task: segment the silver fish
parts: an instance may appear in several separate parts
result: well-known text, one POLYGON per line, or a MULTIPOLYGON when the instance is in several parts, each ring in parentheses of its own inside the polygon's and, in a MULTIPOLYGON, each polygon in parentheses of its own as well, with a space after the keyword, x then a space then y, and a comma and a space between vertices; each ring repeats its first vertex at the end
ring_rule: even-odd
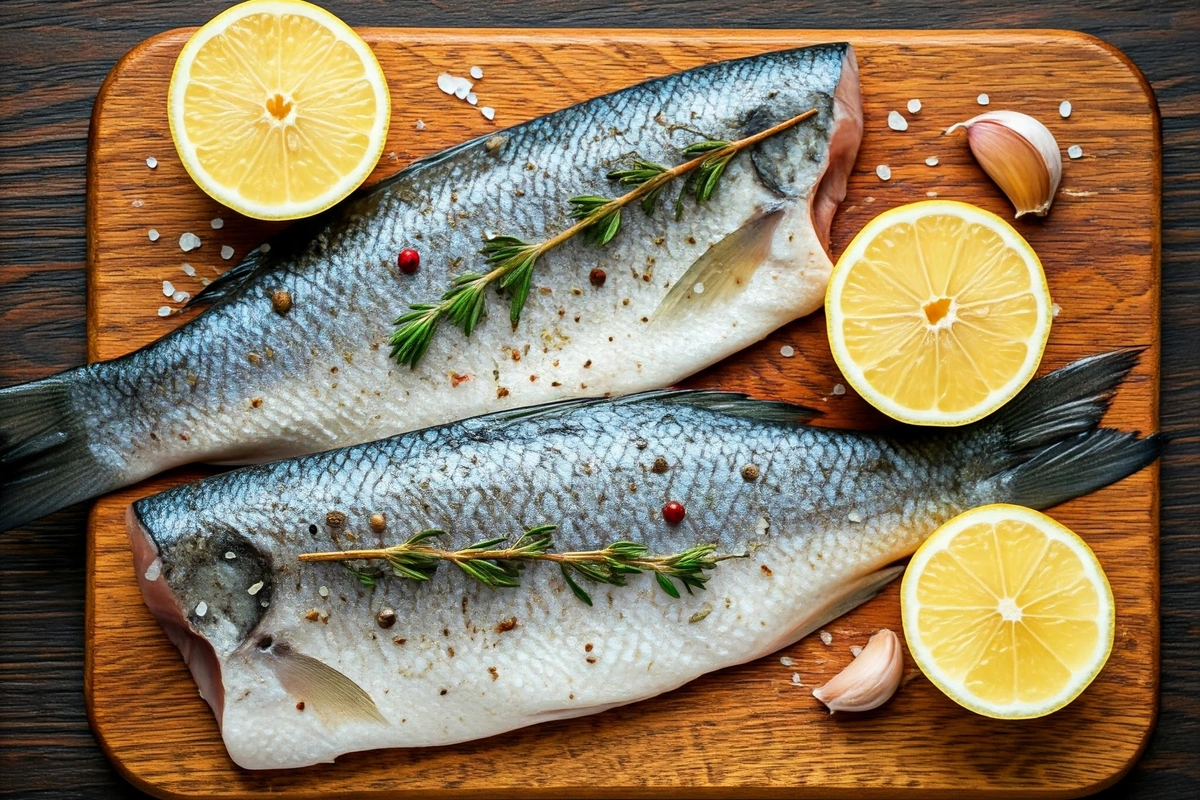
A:
POLYGON ((214 304, 194 320, 134 354, 0 391, 0 531, 184 462, 253 463, 353 444, 491 411, 581 396, 625 394, 667 386, 820 307, 831 264, 827 251, 829 228, 862 138, 862 112, 856 63, 849 45, 833 44, 713 64, 629 88, 459 146, 422 161, 317 218, 298 224, 217 280, 198 298, 214 304), (454 277, 485 267, 479 250, 487 235, 513 235, 536 243, 570 226, 570 197, 619 192, 606 173, 637 155, 663 165, 681 164, 683 148, 702 139, 736 140, 813 108, 817 115, 735 157, 710 202, 686 205, 680 221, 665 207, 651 217, 631 206, 618 237, 602 250, 578 238, 538 259, 533 288, 516 329, 508 323, 508 300, 488 291, 488 318, 468 337, 444 321, 416 370, 388 357, 394 320, 412 304, 437 301, 454 277), (416 274, 401 274, 396 256, 404 248, 418 248, 423 260, 416 274), (593 268, 608 274, 602 287, 588 283, 593 268))
MULTIPOLYGON (((941 523, 967 508, 999 501, 1045 508, 1121 479, 1156 458, 1158 439, 1097 427, 1116 387, 1136 361, 1136 352, 1122 351, 1086 359, 1036 381, 994 416, 963 429, 886 436, 809 427, 801 408, 714 392, 657 392, 618 400, 578 401, 492 415, 341 450, 234 471, 146 498, 130 507, 129 530, 137 576, 146 602, 181 650, 216 716, 231 758, 246 769, 300 767, 362 749, 439 745, 484 737, 538 722, 590 714, 669 691, 707 672, 754 659, 791 643, 866 600, 903 569, 892 564, 910 553, 941 523), (427 528, 446 531, 445 548, 457 549, 553 524, 555 552, 593 551, 626 539, 668 556, 705 543, 734 558, 714 564, 705 589, 670 583, 680 598, 669 597, 649 574, 628 575, 622 587, 576 578, 594 604, 581 603, 555 564, 526 563, 516 588, 490 588, 445 562, 426 582, 386 575, 366 587, 343 564, 301 561, 300 554, 399 544, 427 528), (686 508, 679 525, 664 520, 663 505, 674 500, 686 508)), ((381 562, 353 561, 360 573, 381 562)))

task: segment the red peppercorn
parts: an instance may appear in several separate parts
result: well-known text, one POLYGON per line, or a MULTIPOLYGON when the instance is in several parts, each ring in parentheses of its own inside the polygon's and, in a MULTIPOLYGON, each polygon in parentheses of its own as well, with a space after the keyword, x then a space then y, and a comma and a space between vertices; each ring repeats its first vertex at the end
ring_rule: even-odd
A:
POLYGON ((685 508, 680 502, 672 501, 666 504, 662 510, 663 516, 666 521, 671 524, 678 524, 684 519, 686 512, 685 508))
POLYGON ((594 268, 589 275, 590 284, 596 287, 602 287, 606 281, 606 272, 600 268, 594 268))
POLYGON ((398 256, 398 266, 401 271, 406 274, 412 274, 416 272, 420 263, 420 255, 415 249, 409 248, 401 250, 398 256))

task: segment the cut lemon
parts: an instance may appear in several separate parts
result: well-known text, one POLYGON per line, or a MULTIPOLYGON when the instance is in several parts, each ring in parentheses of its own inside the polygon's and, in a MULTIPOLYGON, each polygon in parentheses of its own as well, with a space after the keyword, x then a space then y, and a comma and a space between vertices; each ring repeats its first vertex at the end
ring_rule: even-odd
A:
POLYGON ((951 699, 968 709, 989 717, 1018 719, 1043 716, 1066 706, 1090 684, 1109 658, 1114 638, 1114 607, 1111 588, 1094 554, 1079 536, 1043 514, 1024 507, 1001 504, 977 508, 955 517, 936 531, 914 554, 901 585, 902 622, 909 649, 922 672, 951 699))
POLYGON ((898 207, 876 217, 852 241, 833 269, 826 295, 827 329, 832 352, 847 381, 874 407, 903 422, 928 425, 961 425, 986 416, 1014 397, 1036 372, 1051 327, 1052 305, 1042 265, 1031 247, 1007 222, 989 212, 959 201, 931 200, 898 207))
POLYGON ((260 219, 292 219, 312 215, 340 201, 364 181, 378 161, 384 145, 390 118, 390 99, 384 75, 371 49, 345 23, 321 8, 299 0, 251 0, 226 10, 197 31, 182 49, 170 81, 168 103, 171 134, 181 160, 194 181, 215 200, 243 214, 260 219))

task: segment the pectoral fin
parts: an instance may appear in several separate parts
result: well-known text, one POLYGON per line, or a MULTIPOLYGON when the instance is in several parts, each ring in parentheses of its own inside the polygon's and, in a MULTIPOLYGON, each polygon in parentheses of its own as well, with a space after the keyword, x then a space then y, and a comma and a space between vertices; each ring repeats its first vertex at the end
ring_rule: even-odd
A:
POLYGON ((266 654, 267 662, 285 690, 323 718, 333 723, 372 721, 387 724, 386 720, 368 693, 354 681, 339 671, 319 660, 295 651, 285 644, 279 643, 274 645, 266 654))
POLYGON ((653 314, 655 321, 668 320, 679 314, 699 312, 739 294, 749 283, 755 271, 767 257, 773 235, 784 214, 784 208, 780 206, 753 217, 737 229, 712 246, 694 262, 661 302, 653 314))
POLYGON ((874 597, 890 582, 904 573, 905 565, 895 565, 862 576, 836 588, 829 592, 822 603, 801 619, 781 638, 774 649, 786 646, 801 639, 874 597))

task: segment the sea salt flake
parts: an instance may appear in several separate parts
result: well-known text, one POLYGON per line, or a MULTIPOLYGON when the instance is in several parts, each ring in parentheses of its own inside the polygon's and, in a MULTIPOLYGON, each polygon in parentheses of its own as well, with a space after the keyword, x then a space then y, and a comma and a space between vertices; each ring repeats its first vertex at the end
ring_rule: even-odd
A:
POLYGON ((1068 148, 1068 156, 1072 159, 1077 159, 1083 155, 1083 151, 1080 145, 1073 145, 1068 148))
POLYGON ((443 73, 437 77, 437 84, 440 90, 447 94, 453 95, 457 85, 455 78, 451 75, 447 73, 443 73))
POLYGON ((179 245, 184 252, 188 252, 201 246, 201 241, 199 237, 193 233, 189 232, 185 232, 180 236, 179 245))
POLYGON ((200 281, 203 286, 207 286, 211 284, 211 280, 205 277, 200 277, 200 281))
POLYGON ((415 129, 419 131, 425 129, 426 125, 423 120, 418 119, 415 124, 415 129))
POLYGON ((155 559, 144 574, 144 578, 148 581, 155 581, 160 577, 162 570, 162 565, 160 559, 155 559))
POLYGON ((208 611, 208 607, 206 601, 200 601, 195 608, 195 612, 196 616, 200 617, 204 617, 208 611))
POLYGON ((227 551, 224 556, 228 560, 233 560, 236 558, 236 554, 232 551, 227 551))
POLYGON ((177 303, 183 303, 189 300, 191 296, 187 291, 177 290, 171 296, 172 300, 177 303))
POLYGON ((269 253, 271 249, 271 245, 268 243, 264 243, 259 247, 259 251, 264 254, 269 253))
POLYGON ((158 316, 162 317, 166 317, 170 315, 172 311, 170 307, 165 305, 159 307, 157 312, 158 316))
POLYGON ((860 513, 856 511, 852 511, 847 515, 847 519, 852 523, 861 523, 863 519, 860 513))
POLYGON ((224 223, 223 219, 218 217, 211 220, 210 225, 212 229, 219 229, 223 228, 224 223))
POLYGON ((144 203, 141 199, 135 199, 131 202, 131 206, 135 208, 139 208, 143 207, 144 203))
POLYGON ((794 356, 795 352, 793 347, 787 345, 781 346, 780 353, 784 358, 790 358, 794 356))
POLYGON ((233 257, 234 252, 234 248, 228 245, 222 246, 220 253, 223 260, 228 260, 233 257))
POLYGON ((467 95, 471 92, 473 85, 471 81, 464 78, 456 78, 456 85, 454 93, 457 98, 462 99, 466 99, 467 95))
POLYGON ((977 98, 977 103, 982 106, 987 106, 990 102, 989 96, 985 93, 980 93, 977 98))
POLYGON ((779 659, 782 666, 790 667, 794 665, 794 660, 790 657, 784 656, 779 659))
POLYGON ((482 69, 478 66, 471 66, 469 73, 474 80, 479 80, 483 78, 483 73, 482 69))
POLYGON ((853 657, 857 658, 861 653, 863 651, 863 647, 855 645, 850 648, 850 653, 851 651, 853 657))
POLYGON ((184 273, 190 277, 195 277, 196 273, 195 268, 191 265, 187 263, 183 263, 181 268, 184 273))
POLYGON ((154 169, 157 167, 158 163, 156 158, 151 156, 147 158, 145 163, 150 169, 154 169))
POLYGON ((792 683, 797 686, 802 686, 801 680, 801 676, 797 673, 792 673, 792 683))
POLYGON ((153 242, 159 240, 160 236, 159 232, 155 229, 149 229, 148 234, 149 240, 153 242))
POLYGON ((846 390, 843 384, 838 383, 833 387, 832 394, 836 396, 840 396, 845 394, 846 390))
POLYGON ((1072 105, 1070 101, 1063 100, 1060 105, 1059 110, 1060 116, 1063 118, 1069 118, 1072 112, 1072 105))
POLYGON ((265 582, 259 581, 247 588, 247 593, 252 596, 256 595, 263 587, 265 582))
POLYGON ((472 92, 466 96, 466 100, 469 104, 473 105, 477 105, 478 99, 476 93, 472 92))
POLYGON ((318 590, 319 595, 324 598, 328 597, 330 592, 327 586, 321 585, 318 590))
POLYGON ((1061 311, 1061 306, 1057 303, 1052 303, 1052 316, 1056 318, 1061 311))
POLYGON ((495 110, 491 107, 485 106, 480 109, 483 116, 490 121, 494 119, 495 115, 495 110))
POLYGON ((834 637, 827 631, 823 630, 819 632, 819 636, 822 642, 826 645, 830 645, 834 637))
POLYGON ((926 165, 931 167, 936 166, 939 162, 938 156, 930 156, 925 159, 926 165))
POLYGON ((702 294, 705 289, 703 282, 697 282, 692 289, 695 294, 702 294))
POLYGON ((880 179, 884 181, 890 180, 892 174, 889 165, 877 165, 875 172, 880 179))
POLYGON ((927 191, 926 194, 927 197, 934 198, 938 196, 938 192, 936 191, 927 191))
POLYGON ((262 608, 266 608, 270 606, 269 600, 264 599, 260 601, 260 605, 262 608))
POLYGON ((914 114, 918 113, 921 109, 922 105, 920 100, 915 98, 909 100, 907 104, 907 109, 910 113, 914 114))
POLYGON ((908 128, 908 121, 898 112, 894 110, 889 112, 888 117, 888 127, 895 131, 906 131, 908 128))
POLYGON ((163 295, 170 298, 175 291, 173 284, 167 280, 162 281, 162 289, 163 295))

